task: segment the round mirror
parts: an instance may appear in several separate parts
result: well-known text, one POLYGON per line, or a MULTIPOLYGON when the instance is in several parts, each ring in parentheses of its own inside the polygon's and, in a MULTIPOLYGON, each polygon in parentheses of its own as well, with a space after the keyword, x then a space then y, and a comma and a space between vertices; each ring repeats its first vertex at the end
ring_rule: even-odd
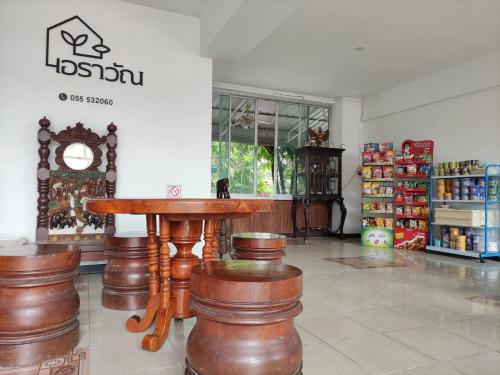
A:
POLYGON ((92 150, 85 144, 81 143, 73 143, 66 147, 64 151, 63 156, 64 161, 67 166, 74 170, 83 170, 88 168, 92 164, 94 157, 92 150))

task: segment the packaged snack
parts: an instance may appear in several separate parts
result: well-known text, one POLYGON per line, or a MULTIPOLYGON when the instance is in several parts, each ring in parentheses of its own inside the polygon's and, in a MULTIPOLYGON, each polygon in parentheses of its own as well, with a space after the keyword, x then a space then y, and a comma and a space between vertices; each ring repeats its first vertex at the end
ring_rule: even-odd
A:
POLYGON ((384 213, 386 212, 386 204, 381 202, 379 203, 378 204, 378 208, 377 208, 379 212, 384 213))
POLYGON ((389 197, 393 195, 393 187, 386 187, 385 190, 385 195, 389 197))
POLYGON ((363 182, 363 191, 364 195, 371 195, 372 193, 372 184, 369 182, 363 182))
POLYGON ((368 218, 362 218, 362 227, 368 227, 369 225, 369 223, 368 218))
POLYGON ((401 206, 396 206, 396 215, 403 215, 403 207, 401 206))
POLYGON ((387 203, 385 204, 386 210, 386 212, 392 214, 393 212, 393 204, 391 203, 387 203))
POLYGON ((362 177, 366 179, 368 179, 372 178, 372 168, 369 166, 364 166, 362 169, 362 177))
POLYGON ((415 188, 417 183, 415 182, 417 181, 404 181, 404 186, 407 188, 415 188))
POLYGON ((373 153, 371 152, 364 152, 362 153, 363 163, 371 163, 373 160, 373 153))
POLYGON ((391 218, 385 218, 384 221, 385 227, 388 228, 392 228, 393 226, 393 219, 391 218))
POLYGON ((396 226, 400 228, 403 228, 404 226, 404 220, 402 219, 398 219, 396 222, 396 226))
POLYGON ((416 207, 412 207, 412 216, 420 216, 422 211, 421 212, 422 208, 421 207, 415 206, 416 207))
POLYGON ((423 164, 425 165, 420 165, 418 171, 419 174, 428 175, 429 175, 430 169, 430 165, 423 164))
POLYGON ((383 228, 384 226, 384 218, 375 218, 376 226, 377 227, 383 228))
POLYGON ((393 178, 393 167, 391 166, 384 166, 383 169, 383 177, 386 178, 393 178))
POLYGON ((407 165, 407 174, 409 175, 413 175, 417 174, 417 165, 415 164, 411 164, 407 165))
POLYGON ((425 220, 418 220, 418 229, 421 230, 427 230, 427 224, 425 220))
POLYGON ((378 166, 374 166, 372 172, 372 178, 382 178, 383 176, 383 172, 382 167, 378 166))
POLYGON ((417 229, 418 225, 418 220, 410 219, 409 221, 409 225, 410 229, 417 229))
POLYGON ((380 151, 384 151, 393 150, 393 143, 391 142, 388 142, 384 143, 379 143, 379 149, 380 151))
POLYGON ((386 150, 385 157, 386 161, 389 162, 393 163, 394 161, 395 155, 395 151, 393 150, 388 150, 387 152, 386 150))
POLYGON ((403 166, 398 166, 396 169, 396 174, 403 175, 405 174, 405 167, 403 166))
POLYGON ((379 144, 377 143, 366 143, 368 144, 364 144, 364 151, 379 151, 379 144))
POLYGON ((381 161, 381 153, 377 152, 374 152, 372 155, 372 159, 374 163, 377 163, 381 161))
POLYGON ((404 215, 408 216, 412 216, 413 213, 412 206, 404 206, 404 215))
POLYGON ((427 196, 423 195, 417 195, 419 196, 415 196, 416 201, 422 203, 426 203, 427 201, 427 196))
POLYGON ((409 193, 411 194, 408 194, 404 195, 404 202, 409 204, 413 203, 413 194, 409 193))
POLYGON ((395 198, 394 198, 396 202, 402 202, 404 201, 403 197, 404 197, 403 193, 398 192, 395 194, 395 198))
POLYGON ((371 186, 372 194, 375 195, 379 195, 380 193, 380 183, 372 183, 371 186))

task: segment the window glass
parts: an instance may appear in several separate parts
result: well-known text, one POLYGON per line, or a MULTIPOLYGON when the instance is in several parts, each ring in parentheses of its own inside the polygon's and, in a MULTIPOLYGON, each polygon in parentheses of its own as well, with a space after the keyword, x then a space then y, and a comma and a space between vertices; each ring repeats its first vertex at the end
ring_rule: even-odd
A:
POLYGON ((230 167, 229 171, 230 187, 230 191, 234 193, 254 194, 254 176, 255 142, 255 99, 240 97, 231 97, 231 119, 230 126, 231 130, 230 141, 230 167))
POLYGON ((228 177, 229 159, 229 96, 225 95, 213 95, 212 114, 212 139, 211 162, 211 191, 216 193, 216 181, 219 179, 228 177))
POLYGON ((276 115, 276 102, 265 100, 258 100, 258 125, 257 172, 257 194, 261 196, 271 196, 273 192, 274 168, 274 147, 276 115))
POLYGON ((300 136, 299 115, 299 105, 292 103, 278 103, 278 128, 276 168, 277 173, 276 184, 276 194, 292 194, 294 190, 293 184, 295 179, 294 176, 295 171, 294 156, 294 152, 298 145, 300 136))

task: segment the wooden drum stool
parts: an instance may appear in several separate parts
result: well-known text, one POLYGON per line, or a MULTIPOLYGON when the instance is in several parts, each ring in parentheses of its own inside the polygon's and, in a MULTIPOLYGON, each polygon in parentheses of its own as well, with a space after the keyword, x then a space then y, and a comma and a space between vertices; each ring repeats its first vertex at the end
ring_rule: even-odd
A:
POLYGON ((271 233, 262 233, 255 232, 251 233, 241 233, 233 234, 231 238, 233 250, 231 252, 231 258, 241 260, 260 260, 273 261, 279 263, 281 262, 281 258, 286 255, 285 251, 287 244, 287 237, 283 235, 271 233))
POLYGON ((147 237, 139 237, 107 236, 105 244, 105 253, 108 258, 108 262, 104 270, 103 277, 102 305, 107 308, 119 310, 136 310, 145 308, 149 299, 149 279, 150 273, 148 267, 148 258, 147 237))
POLYGON ((302 292, 302 271, 296 267, 263 261, 232 260, 234 261, 212 261, 193 268, 191 279, 191 306, 197 317, 197 321, 189 336, 187 343, 186 374, 191 375, 290 375, 300 374, 302 366, 302 343, 294 325, 294 319, 302 310, 300 299, 302 292))
POLYGON ((0 366, 9 367, 33 364, 62 356, 75 348, 79 340, 79 296, 74 286, 74 279, 78 274, 78 267, 80 260, 80 248, 76 246, 47 244, 9 247, 0 249, 0 366))

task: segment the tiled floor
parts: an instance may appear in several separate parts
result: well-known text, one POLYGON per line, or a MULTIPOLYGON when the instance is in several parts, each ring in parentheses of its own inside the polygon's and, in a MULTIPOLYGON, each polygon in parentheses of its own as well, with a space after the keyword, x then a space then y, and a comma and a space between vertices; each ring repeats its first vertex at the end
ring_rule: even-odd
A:
MULTIPOLYGON (((378 374, 411 375, 500 375, 500 307, 497 299, 471 298, 500 296, 500 262, 489 259, 485 265, 473 260, 394 250, 363 249, 355 243, 328 239, 313 239, 307 246, 290 244, 285 262, 300 267, 304 273, 303 313, 295 320, 304 345, 304 375, 355 375, 378 374), (338 262, 338 258, 350 258, 344 262, 338 262)), ((105 309, 100 305, 101 275, 88 275, 83 277, 81 287, 81 346, 90 346, 90 375, 180 375, 184 373, 185 343, 195 319, 176 321, 163 348, 158 353, 150 353, 139 349, 143 334, 131 334, 124 329, 124 322, 132 313, 105 309)))

